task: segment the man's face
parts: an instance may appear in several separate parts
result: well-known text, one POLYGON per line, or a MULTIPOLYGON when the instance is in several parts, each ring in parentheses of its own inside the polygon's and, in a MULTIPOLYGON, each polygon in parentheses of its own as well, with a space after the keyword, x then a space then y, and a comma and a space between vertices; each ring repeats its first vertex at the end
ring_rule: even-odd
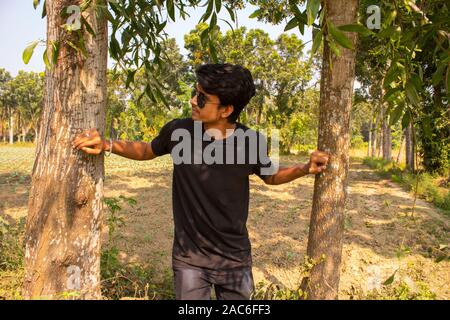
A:
POLYGON ((192 119, 195 121, 201 121, 205 123, 213 123, 221 120, 226 118, 232 111, 232 106, 225 107, 220 104, 220 99, 215 95, 209 94, 204 91, 199 84, 196 84, 196 88, 190 101, 192 109, 192 119), (203 103, 203 108, 200 107, 203 103))

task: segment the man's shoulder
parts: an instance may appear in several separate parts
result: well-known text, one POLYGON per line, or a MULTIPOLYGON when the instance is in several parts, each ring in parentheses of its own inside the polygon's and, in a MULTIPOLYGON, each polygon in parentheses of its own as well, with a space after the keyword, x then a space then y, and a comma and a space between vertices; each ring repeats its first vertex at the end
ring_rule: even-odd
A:
POLYGON ((193 127, 193 122, 192 118, 176 118, 166 123, 164 127, 166 127, 171 131, 182 128, 188 129, 192 127, 193 127))
POLYGON ((264 137, 265 136, 264 132, 259 131, 261 130, 256 130, 249 127, 241 123, 237 122, 236 123, 236 130, 242 130, 247 136, 250 135, 255 135, 264 137))

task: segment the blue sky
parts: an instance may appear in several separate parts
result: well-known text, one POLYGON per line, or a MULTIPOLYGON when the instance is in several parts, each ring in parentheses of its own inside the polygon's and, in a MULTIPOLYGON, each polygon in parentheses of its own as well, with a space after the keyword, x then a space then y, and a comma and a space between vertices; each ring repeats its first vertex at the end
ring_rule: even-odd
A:
MULTIPOLYGON (((22 60, 22 53, 24 49, 30 42, 41 39, 44 40, 46 32, 46 19, 41 19, 42 3, 37 10, 34 10, 32 0, 0 0, 0 68, 6 68, 14 77, 19 70, 34 71, 44 71, 44 65, 42 55, 44 50, 44 46, 38 46, 35 51, 28 65, 25 65, 22 60)), ((166 30, 170 37, 174 37, 179 47, 182 54, 186 53, 184 46, 184 35, 195 27, 203 13, 205 8, 187 11, 192 16, 186 20, 179 19, 175 22, 172 22, 167 25, 166 30)), ((245 9, 238 12, 238 18, 239 26, 244 26, 248 29, 258 28, 268 32, 270 36, 273 40, 283 32, 284 24, 276 26, 259 22, 255 19, 249 19, 248 16, 257 8, 249 6, 245 9)), ((309 29, 305 30, 305 36, 301 36, 297 28, 286 32, 290 34, 294 33, 305 41, 311 40, 311 33, 309 29)), ((224 22, 219 20, 218 23, 223 33, 231 28, 224 22)), ((231 21, 226 10, 221 10, 219 17, 231 21)), ((310 49, 309 43, 305 48, 305 52, 310 49)), ((108 65, 112 65, 111 58, 108 65)))

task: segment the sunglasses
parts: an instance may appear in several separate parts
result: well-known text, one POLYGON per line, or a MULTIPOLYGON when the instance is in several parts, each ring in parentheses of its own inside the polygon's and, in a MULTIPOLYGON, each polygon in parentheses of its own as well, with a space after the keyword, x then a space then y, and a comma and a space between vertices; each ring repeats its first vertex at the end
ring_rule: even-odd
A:
POLYGON ((193 97, 197 96, 197 106, 201 109, 205 107, 206 103, 220 105, 220 103, 216 103, 210 102, 208 101, 206 95, 203 93, 196 90, 198 89, 194 88, 191 93, 191 98, 195 98, 193 97))

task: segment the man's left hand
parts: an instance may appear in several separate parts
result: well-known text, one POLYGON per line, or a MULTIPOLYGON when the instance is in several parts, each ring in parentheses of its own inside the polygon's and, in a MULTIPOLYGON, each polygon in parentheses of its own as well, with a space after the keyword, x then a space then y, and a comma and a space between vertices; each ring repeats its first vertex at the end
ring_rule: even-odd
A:
POLYGON ((308 164, 307 165, 308 173, 313 174, 317 174, 322 172, 325 170, 328 163, 329 157, 328 153, 321 151, 315 150, 317 151, 312 152, 310 156, 310 160, 308 164))

